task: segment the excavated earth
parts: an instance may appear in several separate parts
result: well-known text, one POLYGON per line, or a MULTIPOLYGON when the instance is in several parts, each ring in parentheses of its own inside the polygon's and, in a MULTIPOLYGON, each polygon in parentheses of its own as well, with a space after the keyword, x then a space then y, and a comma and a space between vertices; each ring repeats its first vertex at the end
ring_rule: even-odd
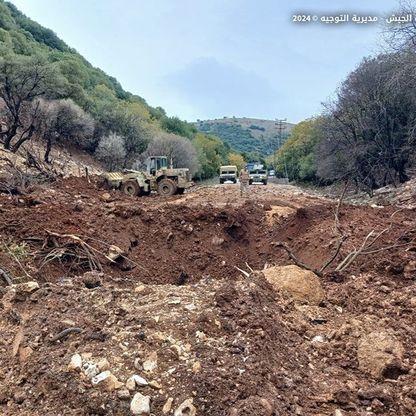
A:
POLYGON ((400 205, 354 205, 343 203, 339 209, 339 228, 334 221, 337 200, 316 196, 287 185, 251 186, 248 196, 240 198, 238 184, 196 188, 182 196, 133 198, 101 188, 99 179, 69 178, 47 186, 36 186, 24 195, 0 194, 0 268, 7 272, 13 284, 0 279, 0 415, 129 415, 132 398, 139 393, 150 398, 150 415, 268 416, 297 415, 416 415, 416 331, 414 311, 416 304, 416 209, 400 205), (261 270, 295 263, 276 242, 284 242, 297 259, 313 269, 320 269, 337 251, 341 232, 347 238, 333 261, 318 280, 325 296, 319 304, 300 302, 268 282, 261 270), (86 367, 96 366, 112 373, 113 383, 93 383, 86 367), (353 250, 358 250, 366 243, 366 255, 358 255, 344 271, 334 270, 353 250), (140 375, 149 384, 131 386, 130 376, 140 375), (82 368, 69 362, 75 357, 82 361, 82 368), (385 358, 395 358, 378 369, 385 358), (370 248, 367 243, 379 235, 370 248))

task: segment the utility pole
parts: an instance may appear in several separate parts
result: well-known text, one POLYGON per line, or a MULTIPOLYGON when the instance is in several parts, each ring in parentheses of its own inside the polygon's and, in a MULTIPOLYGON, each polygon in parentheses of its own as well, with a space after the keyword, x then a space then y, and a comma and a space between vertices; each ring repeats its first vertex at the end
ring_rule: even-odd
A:
MULTIPOLYGON (((283 132, 287 128, 286 124, 287 120, 286 118, 284 119, 276 119, 275 125, 276 125, 278 132, 278 147, 273 153, 274 159, 274 163, 276 166, 276 159, 275 161, 276 154, 278 150, 282 146, 283 132)), ((286 177, 288 177, 286 162, 287 161, 283 160, 284 164, 286 177)))
POLYGON ((286 128, 286 123, 287 119, 286 118, 284 119, 276 119, 275 125, 277 126, 279 142, 279 149, 282 145, 282 136, 283 132, 286 128))

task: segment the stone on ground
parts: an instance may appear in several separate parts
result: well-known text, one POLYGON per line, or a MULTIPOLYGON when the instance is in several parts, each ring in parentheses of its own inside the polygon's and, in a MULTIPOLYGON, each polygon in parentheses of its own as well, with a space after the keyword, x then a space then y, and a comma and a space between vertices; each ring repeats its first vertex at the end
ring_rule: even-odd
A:
POLYGON ((391 332, 383 331, 376 331, 362 337, 358 344, 358 348, 357 352, 359 364, 359 368, 363 371, 368 372, 374 376, 380 378, 385 378, 396 379, 399 375, 403 373, 402 362, 404 352, 404 348, 402 344, 391 332))
POLYGON ((318 305, 324 300, 324 292, 319 279, 317 275, 310 271, 301 268, 295 265, 290 265, 286 266, 277 266, 266 269, 264 272, 265 277, 276 290, 283 292, 287 294, 297 301, 314 305, 318 305))

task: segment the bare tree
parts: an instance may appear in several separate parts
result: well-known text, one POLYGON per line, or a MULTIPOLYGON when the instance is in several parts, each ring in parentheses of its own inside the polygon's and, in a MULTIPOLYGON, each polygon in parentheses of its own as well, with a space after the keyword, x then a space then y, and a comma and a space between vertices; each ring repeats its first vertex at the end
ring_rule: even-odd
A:
POLYGON ((396 58, 389 53, 372 58, 365 59, 357 69, 349 75, 338 91, 335 101, 327 105, 327 114, 322 131, 323 138, 318 149, 318 175, 326 179, 352 179, 362 185, 370 193, 376 188, 391 183, 405 182, 408 178, 407 169, 415 152, 416 136, 416 78, 411 76, 405 71, 398 71, 396 58))
POLYGON ((84 111, 70 99, 49 101, 49 100, 38 99, 40 110, 40 115, 36 124, 36 128, 39 136, 46 142, 46 148, 44 158, 45 162, 49 163, 49 157, 53 143, 60 142, 69 145, 75 145, 80 148, 88 148, 91 140, 93 139, 94 127, 94 121, 92 117, 84 111))
POLYGON ((402 51, 406 49, 416 49, 416 22, 414 17, 416 16, 416 6, 413 0, 401 0, 399 3, 399 7, 396 14, 401 16, 412 15, 412 19, 406 22, 385 24, 384 31, 385 38, 389 47, 395 51, 402 51))
POLYGON ((167 156, 169 161, 171 160, 174 167, 181 168, 189 168, 192 175, 193 174, 198 171, 200 167, 198 159, 197 152, 195 148, 189 139, 177 135, 161 132, 159 132, 156 137, 153 138, 149 144, 147 150, 141 156, 140 160, 142 161, 149 156, 160 155, 167 156))
POLYGON ((48 96, 53 90, 55 94, 59 90, 62 79, 55 70, 53 66, 44 59, 39 57, 16 56, 12 55, 5 58, 0 58, 0 97, 3 103, 1 115, 5 122, 6 128, 0 135, 5 148, 16 152, 24 142, 31 139, 35 131, 35 127, 34 122, 38 114, 39 109, 39 105, 33 102, 35 99, 42 96, 48 96))
POLYGON ((122 167, 126 156, 126 151, 124 143, 124 139, 114 133, 110 133, 110 135, 101 138, 95 153, 97 159, 101 161, 106 167, 110 171, 118 169, 122 167))

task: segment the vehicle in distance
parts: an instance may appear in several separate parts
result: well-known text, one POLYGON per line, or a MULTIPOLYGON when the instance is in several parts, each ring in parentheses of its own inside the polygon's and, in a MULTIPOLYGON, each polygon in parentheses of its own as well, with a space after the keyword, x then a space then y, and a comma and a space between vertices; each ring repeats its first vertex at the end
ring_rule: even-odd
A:
POLYGON ((221 185, 227 181, 229 181, 236 183, 237 181, 238 171, 236 166, 232 165, 225 165, 220 167, 220 176, 219 181, 221 185))
POLYGON ((262 183, 265 185, 267 185, 267 171, 263 169, 255 169, 257 170, 253 170, 249 171, 249 183, 250 185, 256 182, 257 183, 262 183))
POLYGON ((275 170, 269 170, 269 177, 275 177, 275 170))

